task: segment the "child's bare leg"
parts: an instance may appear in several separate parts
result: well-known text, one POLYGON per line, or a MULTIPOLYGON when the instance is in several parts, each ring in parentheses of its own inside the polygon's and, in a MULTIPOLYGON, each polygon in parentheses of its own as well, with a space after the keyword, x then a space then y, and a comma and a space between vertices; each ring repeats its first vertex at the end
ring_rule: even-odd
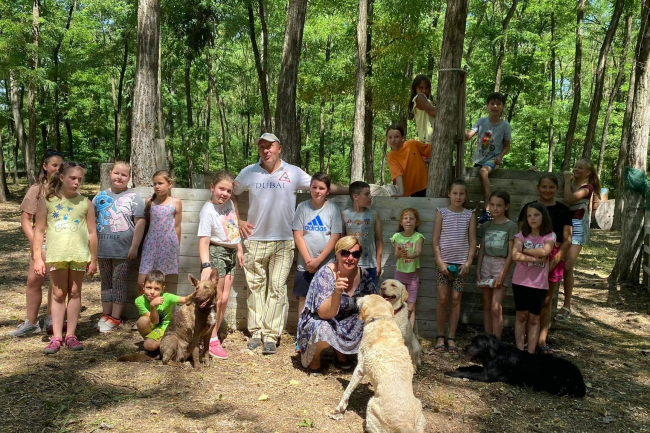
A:
MULTIPOLYGON (((42 302, 42 285, 46 277, 38 275, 34 272, 34 262, 31 258, 27 277, 26 292, 26 319, 32 324, 36 324, 38 316, 38 312, 42 302)), ((50 304, 51 290, 50 288, 48 295, 48 304, 50 304)), ((50 310, 50 306, 48 305, 48 314, 51 314, 50 310)))
POLYGON ((503 324, 502 304, 507 290, 507 286, 503 285, 499 287, 493 289, 492 303, 491 306, 492 328, 493 333, 497 338, 501 339, 503 324))
POLYGON ((536 347, 539 336, 540 324, 539 315, 530 314, 527 323, 527 331, 528 353, 534 354, 536 350, 536 347))
POLYGON ((321 367, 321 357, 322 351, 330 346, 327 342, 323 341, 319 341, 317 344, 316 349, 314 355, 314 357, 309 365, 309 369, 316 370, 321 367))
POLYGON ((515 335, 516 347, 520 350, 524 350, 525 340, 526 328, 529 315, 528 311, 517 311, 516 314, 515 331, 515 335))
POLYGON ((138 319, 137 324, 138 331, 143 338, 147 338, 146 337, 152 330, 152 324, 150 318, 146 316, 143 316, 138 319))
POLYGON ((411 324, 411 325, 414 329, 415 323, 415 303, 407 303, 408 312, 409 316, 409 320, 411 324))
POLYGON ((68 320, 67 327, 67 335, 75 335, 76 329, 81 308, 81 292, 83 280, 85 272, 69 270, 68 284, 69 284, 68 294, 67 315, 68 320))
POLYGON ((572 294, 574 286, 574 268, 578 257, 581 251, 582 247, 581 245, 571 245, 565 256, 564 285, 564 307, 570 310, 571 308, 572 294))
POLYGON ((144 349, 151 352, 158 350, 160 346, 160 341, 149 338, 146 338, 143 345, 144 349))
MULTIPOLYGON (((462 295, 462 291, 452 290, 451 297, 451 306, 450 323, 449 338, 455 339, 458 324, 460 315, 460 310, 462 295)), ((448 342, 450 348, 456 347, 455 342, 448 342)))
POLYGON ((68 289, 68 269, 50 271, 50 282, 52 289, 52 315, 53 337, 62 338, 62 330, 66 308, 65 302, 66 300, 68 289))
POLYGON ((223 297, 227 279, 229 277, 231 277, 231 281, 230 285, 232 285, 232 276, 227 276, 219 278, 217 286, 217 300, 216 304, 217 312, 216 324, 211 333, 211 338, 215 338, 218 337, 218 331, 222 321, 225 314, 225 310, 227 305, 228 298, 226 296, 225 303, 223 297))
POLYGON ((559 285, 559 282, 549 282, 549 286, 539 318, 540 318, 540 328, 539 337, 537 345, 538 347, 542 347, 547 344, 547 338, 550 328, 553 298, 555 291, 559 285))
POLYGON ((144 284, 146 277, 147 274, 143 274, 142 273, 138 274, 137 284, 138 296, 139 296, 143 294, 144 284))
POLYGON ((483 317, 484 327, 485 333, 489 334, 493 334, 493 324, 492 315, 491 308, 492 310, 493 289, 485 287, 486 288, 482 288, 483 300, 483 317))
POLYGON ((484 165, 479 169, 479 176, 481 187, 482 192, 486 206, 489 201, 490 189, 489 178, 489 174, 494 170, 490 166, 484 165))
POLYGON ((436 316, 437 322, 437 335, 442 337, 437 338, 436 345, 444 345, 445 341, 444 340, 446 320, 446 311, 449 298, 449 293, 450 287, 446 284, 440 284, 440 282, 437 286, 438 295, 437 300, 438 305, 437 306, 436 316))

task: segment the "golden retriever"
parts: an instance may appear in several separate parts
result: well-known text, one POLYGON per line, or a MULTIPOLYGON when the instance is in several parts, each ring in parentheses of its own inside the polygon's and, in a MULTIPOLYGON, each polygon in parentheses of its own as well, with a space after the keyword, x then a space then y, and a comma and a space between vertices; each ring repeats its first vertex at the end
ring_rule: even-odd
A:
POLYGON ((413 394, 412 384, 414 369, 399 329, 393 318, 393 310, 390 304, 379 295, 368 295, 357 300, 360 311, 359 317, 365 324, 358 356, 358 364, 332 418, 341 420, 347 407, 350 395, 367 374, 376 394, 369 401, 367 406, 365 426, 366 431, 372 433, 423 433, 426 423, 421 403, 413 394))
POLYGON ((381 296, 389 302, 390 302, 394 310, 395 315, 394 319, 400 330, 414 365, 415 369, 421 366, 421 346, 410 322, 409 317, 407 303, 408 293, 404 285, 399 281, 392 279, 388 279, 383 282, 381 286, 381 296))

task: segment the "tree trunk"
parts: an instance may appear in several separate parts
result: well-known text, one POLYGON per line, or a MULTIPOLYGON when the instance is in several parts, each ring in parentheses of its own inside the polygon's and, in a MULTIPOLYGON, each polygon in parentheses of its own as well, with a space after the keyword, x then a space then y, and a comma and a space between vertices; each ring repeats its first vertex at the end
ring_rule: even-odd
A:
POLYGON ((275 119, 276 134, 283 148, 283 157, 288 163, 300 166, 300 128, 296 115, 296 94, 298 73, 307 5, 307 0, 289 0, 281 67, 278 85, 275 119))
POLYGON ((530 147, 530 159, 531 165, 532 167, 536 167, 536 157, 537 157, 536 153, 537 143, 536 139, 537 129, 537 125, 535 122, 532 126, 533 138, 532 136, 530 147))
POLYGON ((552 173, 553 169, 554 132, 554 111, 556 87, 556 67, 555 24, 555 17, 554 12, 551 12, 551 66, 550 64, 551 72, 551 85, 550 108, 549 130, 548 135, 548 160, 547 171, 552 173))
POLYGON ((39 41, 39 19, 40 15, 39 0, 32 0, 32 26, 33 36, 32 75, 29 80, 28 108, 29 126, 28 143, 25 156, 27 177, 29 185, 35 184, 36 180, 36 161, 35 163, 36 153, 37 122, 36 117, 36 80, 39 61, 38 53, 39 41))
POLYGON ((66 117, 64 121, 65 126, 68 140, 68 156, 70 160, 74 160, 75 157, 74 148, 72 129, 70 120, 66 117))
POLYGON ((593 143, 596 129, 597 129, 599 113, 604 91, 604 85, 608 54, 617 29, 619 20, 624 8, 625 0, 616 0, 610 23, 604 38, 600 51, 599 58, 595 74, 594 89, 594 93, 590 109, 590 115, 582 154, 582 158, 591 160, 593 143))
POLYGON ((582 41, 583 31, 584 7, 586 0, 579 0, 577 11, 576 38, 575 59, 573 83, 573 102, 568 129, 565 138, 565 145, 563 169, 565 171, 569 170, 571 163, 572 150, 575 132, 580 105, 581 95, 581 78, 582 56, 582 41))
MULTIPOLYGON (((324 172, 325 168, 324 153, 325 155, 325 114, 324 116, 325 108, 325 96, 321 96, 320 107, 320 124, 319 147, 319 162, 320 172, 324 172)), ((326 48, 326 63, 329 63, 331 54, 331 35, 328 35, 327 43, 326 48)))
POLYGON ((611 115, 613 108, 614 102, 618 95, 624 74, 626 61, 632 34, 632 17, 629 13, 626 18, 626 33, 623 51, 619 63, 619 69, 612 88, 609 99, 603 127, 603 132, 600 146, 597 170, 597 174, 599 178, 601 177, 604 158, 608 137, 608 129, 611 115))
POLYGON ((255 28, 255 22, 252 4, 252 0, 249 0, 248 7, 248 18, 250 39, 251 41, 255 64, 256 69, 259 81, 263 112, 263 125, 264 127, 262 132, 270 132, 272 129, 271 122, 271 118, 266 77, 256 39, 255 28))
POLYGON ((502 37, 500 43, 499 54, 497 59, 497 63, 495 81, 495 86, 494 91, 497 92, 500 90, 500 86, 502 75, 502 70, 503 62, 505 55, 505 50, 507 39, 507 30, 510 22, 518 4, 518 0, 513 0, 511 6, 502 22, 502 37))
POLYGON ((2 140, 2 131, 0 131, 0 203, 5 203, 7 200, 7 196, 9 191, 7 185, 5 169, 4 156, 4 150, 2 140))
MULTIPOLYGON (((269 89, 268 62, 268 42, 269 42, 267 26, 266 21, 266 14, 265 9, 264 0, 258 0, 258 9, 260 20, 262 45, 261 58, 262 67, 267 90, 269 89)), ((273 127, 272 123, 269 131, 273 131, 273 127)))
POLYGON ((479 15, 467 49, 465 56, 466 63, 470 64, 472 54, 477 37, 480 35, 480 26, 486 14, 487 4, 489 3, 485 0, 482 3, 481 13, 479 15))
POLYGON ((193 128, 194 124, 193 121, 193 117, 191 93, 191 68, 192 60, 191 55, 188 54, 186 58, 184 78, 186 103, 187 115, 188 138, 186 152, 188 172, 188 179, 190 187, 193 187, 193 134, 194 136, 193 128))
POLYGON ((138 0, 137 51, 135 81, 132 109, 132 126, 131 160, 134 186, 147 186, 151 184, 151 180, 156 168, 154 163, 155 159, 154 143, 157 118, 157 103, 160 26, 160 0, 138 0))
POLYGON ((350 175, 350 182, 363 180, 363 161, 365 126, 365 114, 366 104, 365 99, 366 93, 365 89, 366 63, 367 30, 368 20, 368 4, 369 0, 358 0, 357 41, 356 72, 355 85, 355 107, 352 150, 351 154, 350 175))
POLYGON ((58 151, 62 151, 61 130, 60 126, 61 120, 60 98, 59 79, 59 64, 60 62, 59 53, 65 36, 70 27, 73 14, 77 0, 70 0, 70 5, 69 7, 67 21, 65 29, 53 51, 54 71, 54 88, 55 122, 56 148, 58 151))
MULTIPOLYGON (((13 168, 13 183, 15 186, 18 182, 17 162, 18 160, 18 142, 17 137, 12 147, 12 143, 14 136, 14 129, 13 117, 7 118, 7 125, 9 141, 10 155, 12 156, 13 168)), ((11 101, 10 96, 11 92, 10 79, 5 79, 5 90, 6 106, 11 107, 11 101)))
POLYGON ((122 123, 122 112, 123 90, 124 80, 126 69, 128 62, 128 41, 127 37, 124 37, 124 53, 122 65, 120 71, 118 86, 114 106, 114 157, 117 162, 120 158, 120 147, 122 123))
POLYGON ((385 185, 385 167, 387 155, 387 141, 383 140, 382 158, 380 168, 380 183, 382 186, 385 185))
MULTIPOLYGON (((638 37, 639 41, 636 62, 636 77, 634 91, 634 106, 629 135, 629 148, 626 158, 626 167, 638 172, 642 175, 643 182, 642 186, 646 187, 646 176, 648 141, 648 137, 650 130, 650 85, 648 81, 650 69, 650 24, 650 0, 644 0, 642 8, 642 19, 638 37)), ((634 265, 643 251, 645 204, 645 188, 635 188, 630 185, 626 185, 623 193, 625 205, 625 216, 622 222, 621 239, 617 253, 617 260, 609 279, 620 283, 638 284, 639 274, 634 265)))
POLYGON ((510 123, 513 117, 517 101, 521 91, 520 89, 517 89, 514 93, 511 100, 511 104, 510 102, 507 118, 507 121, 510 123))
POLYGON ((228 164, 227 151, 228 147, 227 143, 226 132, 224 125, 225 110, 222 111, 223 108, 219 93, 219 90, 215 82, 214 87, 216 100, 217 104, 217 108, 219 113, 220 124, 221 138, 222 138, 221 145, 221 151, 223 156, 224 168, 228 172, 228 164))
POLYGON ((436 164, 430 164, 429 168, 427 193, 427 197, 445 197, 453 176, 452 167, 453 151, 458 141, 465 138, 458 136, 458 120, 461 116, 462 108, 461 102, 455 95, 459 94, 463 81, 462 72, 453 70, 461 67, 465 34, 468 5, 468 0, 448 0, 446 12, 437 90, 437 111, 435 121, 432 154, 437 156, 436 164))
POLYGON ((374 113, 373 108, 372 75, 373 75, 372 58, 372 36, 373 16, 374 0, 365 0, 367 3, 367 22, 366 57, 365 55, 367 71, 365 76, 369 78, 366 83, 364 123, 364 150, 365 172, 365 181, 370 184, 375 184, 374 169, 373 127, 374 113))
MULTIPOLYGON (((330 166, 332 154, 332 144, 330 140, 330 142, 328 156, 326 167, 326 173, 329 174, 330 172, 330 166)), ((333 102, 332 102, 331 106, 330 117, 330 129, 331 133, 333 132, 334 122, 334 114, 335 106, 333 102)))
POLYGON ((10 86, 11 104, 15 128, 15 132, 17 140, 16 144, 17 146, 14 151, 15 155, 15 167, 17 164, 17 160, 18 148, 25 150, 25 139, 24 124, 20 108, 20 102, 17 79, 14 71, 10 69, 10 86))

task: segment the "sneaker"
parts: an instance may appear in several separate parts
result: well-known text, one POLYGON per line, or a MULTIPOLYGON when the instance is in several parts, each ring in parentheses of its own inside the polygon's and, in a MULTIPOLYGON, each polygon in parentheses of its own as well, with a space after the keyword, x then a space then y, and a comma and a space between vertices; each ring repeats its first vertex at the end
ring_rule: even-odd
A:
POLYGON ((219 340, 217 338, 217 340, 210 342, 209 349, 210 356, 220 359, 228 359, 228 355, 227 353, 222 346, 219 340))
POLYGON ((33 333, 38 333, 42 330, 39 325, 39 321, 37 319, 36 324, 32 324, 26 319, 23 323, 19 324, 15 330, 8 334, 12 337, 19 337, 29 335, 33 333))
POLYGON ((264 343, 263 348, 262 354, 269 355, 275 354, 277 349, 275 341, 269 341, 264 343))
POLYGON ((63 343, 63 339, 59 337, 52 337, 48 345, 43 349, 43 353, 46 354, 54 354, 58 352, 63 343))
POLYGON ((98 329, 100 333, 106 333, 110 332, 114 330, 121 325, 122 321, 114 318, 111 316, 107 316, 106 320, 102 323, 100 323, 99 328, 100 329, 98 329))
POLYGON ((65 343, 68 349, 74 351, 84 350, 83 349, 83 344, 79 341, 75 335, 67 335, 65 338, 65 343))
POLYGON ((261 338, 257 337, 254 337, 249 340, 247 344, 247 348, 252 351, 253 351, 263 344, 261 338))
POLYGON ((102 316, 94 327, 95 330, 99 332, 101 332, 100 329, 100 327, 101 329, 103 322, 104 324, 109 316, 110 315, 102 314, 102 316))
MULTIPOLYGON (((49 319, 49 324, 47 321, 48 319, 46 319, 46 323, 48 323, 46 327, 47 334, 49 335, 53 335, 53 327, 50 316, 48 316, 49 319)), ((65 321, 62 327, 62 331, 64 334, 67 330, 67 321, 65 321)))
POLYGON ((478 220, 479 225, 480 224, 484 223, 493 219, 493 218, 490 212, 486 209, 484 209, 478 220))
POLYGON ((299 342, 297 339, 295 347, 295 353, 300 353, 300 349, 299 342))

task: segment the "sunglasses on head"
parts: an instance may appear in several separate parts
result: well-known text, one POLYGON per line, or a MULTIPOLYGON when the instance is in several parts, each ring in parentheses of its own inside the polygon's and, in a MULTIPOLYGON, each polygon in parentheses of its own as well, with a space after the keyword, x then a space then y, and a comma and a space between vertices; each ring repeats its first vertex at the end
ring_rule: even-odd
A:
POLYGON ((351 255, 354 259, 360 259, 360 258, 362 254, 360 250, 358 250, 353 252, 343 249, 345 250, 341 250, 339 253, 343 258, 347 258, 351 255))
POLYGON ((48 149, 45 154, 45 157, 57 156, 61 157, 65 156, 60 152, 52 149, 48 149))
POLYGON ((71 161, 69 161, 64 164, 66 164, 70 167, 79 167, 85 169, 86 169, 86 164, 73 162, 71 161))

